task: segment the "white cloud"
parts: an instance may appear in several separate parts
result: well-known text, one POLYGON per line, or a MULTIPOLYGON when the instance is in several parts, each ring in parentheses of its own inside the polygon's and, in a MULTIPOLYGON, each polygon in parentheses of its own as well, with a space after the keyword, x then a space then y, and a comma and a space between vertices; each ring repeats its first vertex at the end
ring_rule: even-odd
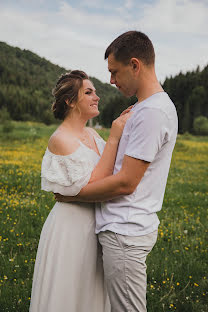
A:
POLYGON ((183 71, 195 68, 199 64, 203 65, 207 64, 208 46, 207 23, 208 8, 202 1, 184 0, 158 0, 151 4, 129 0, 123 0, 123 6, 113 8, 114 3, 102 0, 89 0, 87 9, 83 1, 78 8, 66 1, 59 2, 58 10, 42 9, 30 10, 25 7, 12 8, 0 2, 0 40, 19 47, 31 50, 59 65, 69 68, 79 68, 84 70, 89 74, 107 82, 109 78, 106 63, 103 59, 105 49, 111 41, 123 32, 132 29, 137 29, 143 31, 149 35, 155 45, 158 76, 160 80, 164 80, 165 76, 178 73, 182 69, 183 71), (102 10, 102 6, 108 9, 112 13, 106 16, 106 10, 102 10), (89 9, 96 5, 96 9, 89 9))
POLYGON ((200 1, 188 0, 178 0, 174 1, 170 0, 160 0, 152 4, 147 4, 143 6, 143 19, 140 21, 140 25, 144 25, 146 29, 150 31, 166 33, 180 33, 202 34, 207 35, 208 19, 207 20, 208 12, 208 6, 206 6, 204 2, 200 1))
MULTIPOLYGON (((93 34, 86 32, 85 34, 83 26, 83 32, 79 33, 76 28, 75 22, 79 23, 80 16, 76 12, 70 22, 63 22, 63 16, 61 13, 58 19, 53 13, 49 14, 38 12, 31 13, 26 15, 14 9, 1 9, 0 28, 0 40, 21 48, 29 49, 43 57, 43 56, 51 61, 68 69, 77 68, 85 70, 89 75, 94 76, 103 80, 108 81, 108 76, 107 67, 104 58, 104 52, 108 42, 106 42, 100 38, 93 37, 93 34)), ((86 20, 88 16, 81 15, 82 19, 86 20)))
POLYGON ((125 0, 124 7, 127 9, 131 9, 133 6, 134 5, 133 0, 125 0))
POLYGON ((81 7, 94 8, 103 8, 104 5, 105 7, 105 0, 88 0, 86 1, 82 1, 80 5, 81 7))
POLYGON ((94 34, 98 30, 100 34, 98 38, 103 35, 107 32, 111 32, 113 28, 114 29, 119 29, 123 27, 124 23, 125 23, 121 17, 112 15, 110 16, 106 16, 100 13, 101 14, 90 13, 80 9, 75 8, 71 6, 65 2, 62 2, 59 13, 58 13, 62 20, 63 18, 65 22, 65 23, 74 27, 81 26, 82 28, 82 32, 86 34, 88 30, 92 31, 92 29, 94 34))

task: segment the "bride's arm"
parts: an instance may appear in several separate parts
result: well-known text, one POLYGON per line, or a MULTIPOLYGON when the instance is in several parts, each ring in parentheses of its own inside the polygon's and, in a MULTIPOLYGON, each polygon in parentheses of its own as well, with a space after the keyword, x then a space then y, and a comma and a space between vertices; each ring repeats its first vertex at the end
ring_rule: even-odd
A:
POLYGON ((117 150, 121 135, 122 135, 123 129, 127 120, 131 115, 131 113, 127 113, 122 115, 115 120, 113 121, 109 137, 105 145, 105 147, 101 157, 98 163, 94 169, 91 176, 89 183, 91 183, 97 181, 106 177, 112 175, 114 167, 117 151, 117 150))
MULTIPOLYGON (((91 185, 98 182, 95 181, 100 181, 103 179, 112 175, 116 157, 118 145, 126 122, 129 117, 133 114, 127 110, 125 114, 123 114, 115 120, 113 121, 109 137, 105 145, 105 147, 101 157, 97 165, 92 172, 90 180, 88 185, 91 185)), ((51 146, 49 146, 49 149, 56 154, 63 155, 67 155, 71 153, 77 149, 73 141, 70 144, 66 144, 67 141, 69 143, 69 138, 63 137, 63 133, 59 138, 53 138, 51 146)), ((68 190, 67 185, 64 190, 65 196, 59 194, 59 196, 66 199, 62 201, 67 201, 70 199, 70 194, 71 190, 68 190)), ((71 195, 75 200, 79 199, 76 195, 71 195)))
POLYGON ((113 199, 119 196, 132 194, 140 182, 142 178, 150 163, 148 162, 125 155, 123 160, 122 167, 120 171, 114 175, 108 176, 103 179, 93 183, 89 183, 84 187, 81 190, 78 195, 70 197, 71 196, 63 196, 59 194, 55 194, 55 198, 57 201, 64 202, 78 201, 83 202, 97 202, 104 201, 113 199))

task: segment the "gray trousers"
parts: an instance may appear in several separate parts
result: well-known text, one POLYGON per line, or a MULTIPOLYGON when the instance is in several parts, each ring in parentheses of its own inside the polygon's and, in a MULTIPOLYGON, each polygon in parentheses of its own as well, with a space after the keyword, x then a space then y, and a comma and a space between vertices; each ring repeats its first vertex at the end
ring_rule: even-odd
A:
POLYGON ((125 236, 108 231, 99 233, 98 237, 103 249, 103 257, 104 271, 107 288, 111 304, 111 312, 146 312, 146 287, 147 283, 146 278, 146 258, 156 242, 157 238, 157 230, 152 233, 141 236, 125 236))

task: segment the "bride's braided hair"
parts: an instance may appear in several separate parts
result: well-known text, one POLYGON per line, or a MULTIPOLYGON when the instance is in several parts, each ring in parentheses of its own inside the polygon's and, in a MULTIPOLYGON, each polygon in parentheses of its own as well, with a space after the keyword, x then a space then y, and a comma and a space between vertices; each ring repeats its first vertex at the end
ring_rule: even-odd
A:
POLYGON ((78 70, 74 70, 72 71, 61 75, 56 84, 54 89, 52 91, 52 95, 54 96, 55 100, 53 104, 52 105, 52 110, 55 117, 55 118, 59 119, 64 120, 66 116, 70 110, 70 106, 68 105, 72 103, 72 102, 77 103, 80 88, 83 86, 83 80, 88 79, 90 79, 89 78, 85 72, 78 70))

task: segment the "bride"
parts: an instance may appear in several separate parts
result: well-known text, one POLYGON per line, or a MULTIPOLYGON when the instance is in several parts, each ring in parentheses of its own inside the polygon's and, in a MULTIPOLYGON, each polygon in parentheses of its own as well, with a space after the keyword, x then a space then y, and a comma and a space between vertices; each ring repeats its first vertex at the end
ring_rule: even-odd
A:
MULTIPOLYGON (((94 203, 63 203, 57 202, 49 214, 43 227, 40 238, 34 272, 30 308, 30 312, 111 312, 103 278, 102 255, 95 231, 94 203)), ((93 129, 86 127, 87 121, 99 114, 98 106, 99 98, 92 83, 84 72, 75 70, 60 77, 53 91, 55 99, 52 108, 55 117, 63 121, 51 137, 42 161, 41 178, 42 190, 72 196, 76 196, 86 184, 103 178, 112 174, 119 141, 125 124, 131 113, 127 110, 113 122, 107 144, 93 129)))

